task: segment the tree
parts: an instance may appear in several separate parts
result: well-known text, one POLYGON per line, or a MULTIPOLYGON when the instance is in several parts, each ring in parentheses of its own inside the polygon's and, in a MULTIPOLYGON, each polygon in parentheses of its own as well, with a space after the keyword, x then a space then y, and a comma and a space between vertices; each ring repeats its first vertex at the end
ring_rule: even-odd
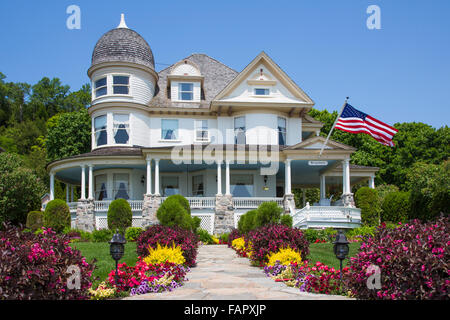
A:
POLYGON ((355 194, 355 202, 357 207, 361 209, 361 217, 363 224, 371 226, 378 225, 380 221, 380 217, 381 207, 378 196, 377 191, 368 187, 361 187, 355 194))
POLYGON ((89 152, 91 148, 91 119, 86 109, 82 109, 78 111, 57 115, 47 121, 48 134, 45 144, 47 151, 47 155, 48 161, 51 161, 83 153, 89 152))
POLYGON ((410 214, 410 204, 409 200, 410 196, 409 192, 396 191, 398 192, 392 192, 387 194, 382 204, 382 220, 386 222, 406 222, 410 214))
POLYGON ((0 222, 9 221, 14 224, 25 223, 28 212, 38 210, 41 205, 41 198, 45 189, 39 179, 34 175, 30 169, 24 168, 24 164, 19 156, 6 152, 0 154, 0 222))

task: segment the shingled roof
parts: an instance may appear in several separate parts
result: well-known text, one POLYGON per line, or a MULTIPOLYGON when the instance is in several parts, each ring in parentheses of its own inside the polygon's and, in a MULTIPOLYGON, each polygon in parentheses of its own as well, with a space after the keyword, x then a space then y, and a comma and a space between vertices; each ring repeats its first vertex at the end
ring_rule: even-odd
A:
POLYGON ((221 91, 238 75, 238 72, 205 54, 193 54, 179 61, 189 60, 199 67, 200 73, 204 77, 202 97, 199 104, 176 102, 171 101, 168 96, 168 83, 167 78, 173 67, 176 63, 164 69, 159 72, 159 79, 155 96, 150 104, 151 107, 167 107, 190 108, 209 108, 210 103, 217 95, 221 91))

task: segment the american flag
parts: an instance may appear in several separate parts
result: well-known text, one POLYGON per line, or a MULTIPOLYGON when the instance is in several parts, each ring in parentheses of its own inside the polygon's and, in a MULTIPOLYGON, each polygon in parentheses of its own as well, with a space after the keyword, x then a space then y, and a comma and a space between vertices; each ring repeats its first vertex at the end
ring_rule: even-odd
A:
POLYGON ((384 145, 393 147, 394 145, 392 140, 394 135, 398 132, 398 130, 358 110, 354 108, 350 105, 346 104, 334 128, 347 132, 354 133, 365 133, 371 135, 375 139, 384 145))

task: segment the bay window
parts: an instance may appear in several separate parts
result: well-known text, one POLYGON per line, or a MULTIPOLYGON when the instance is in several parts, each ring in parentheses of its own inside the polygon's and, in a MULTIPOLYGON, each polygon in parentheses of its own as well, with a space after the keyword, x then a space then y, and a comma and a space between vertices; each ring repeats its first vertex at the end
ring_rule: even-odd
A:
POLYGON ((117 75, 115 76, 113 76, 113 94, 123 94, 128 95, 129 93, 129 76, 117 75))
POLYGON ((100 79, 99 79, 94 82, 94 86, 95 96, 97 98, 99 97, 107 94, 107 79, 108 78, 104 77, 100 79))
POLYGON ((129 123, 129 114, 114 114, 113 117, 113 128, 114 140, 116 144, 128 144, 129 142, 129 132, 130 128, 129 123))
POLYGON ((101 115, 103 116, 99 116, 94 119, 94 126, 95 142, 96 146, 106 145, 107 143, 107 116, 105 115, 101 115))

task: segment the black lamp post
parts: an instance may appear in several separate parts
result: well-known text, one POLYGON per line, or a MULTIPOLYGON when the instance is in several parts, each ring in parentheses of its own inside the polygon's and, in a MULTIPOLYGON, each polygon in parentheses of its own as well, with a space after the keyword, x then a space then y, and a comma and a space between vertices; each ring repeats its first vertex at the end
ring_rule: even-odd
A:
POLYGON ((124 245, 126 241, 123 235, 121 234, 116 230, 116 232, 113 236, 110 242, 110 253, 113 259, 115 260, 116 264, 116 269, 115 278, 116 286, 118 283, 118 262, 122 257, 124 254, 124 245))
POLYGON ((347 256, 349 252, 349 247, 348 243, 349 243, 345 235, 342 231, 343 230, 339 230, 338 235, 337 233, 336 239, 334 243, 334 253, 336 256, 340 261, 340 279, 342 282, 342 265, 343 261, 347 256))

